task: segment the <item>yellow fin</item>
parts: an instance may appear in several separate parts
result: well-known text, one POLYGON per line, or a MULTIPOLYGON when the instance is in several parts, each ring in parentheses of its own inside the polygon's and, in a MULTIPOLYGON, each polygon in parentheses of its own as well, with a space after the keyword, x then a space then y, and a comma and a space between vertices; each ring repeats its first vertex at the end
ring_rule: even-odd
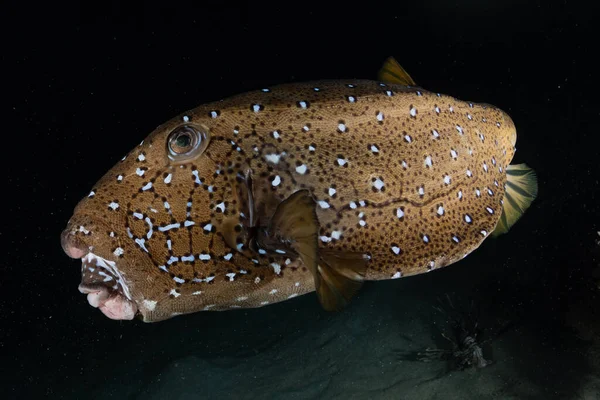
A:
POLYGON ((384 63, 382 67, 378 73, 378 79, 383 82, 389 83, 400 84, 408 86, 416 86, 416 84, 410 76, 403 68, 393 57, 389 57, 384 63))
POLYGON ((319 254, 320 260, 318 267, 318 274, 315 278, 316 291, 320 302, 323 308, 328 311, 337 311, 344 308, 361 287, 365 276, 368 260, 362 253, 345 252, 334 250, 322 249, 319 254))
POLYGON ((318 248, 318 233, 320 225, 316 213, 316 204, 308 190, 300 190, 290 196, 279 204, 267 228, 259 228, 256 240, 259 247, 282 254, 297 254, 313 275, 317 294, 323 308, 330 311, 338 310, 344 307, 361 286, 365 276, 368 260, 362 253, 344 252, 318 248))
POLYGON ((519 164, 517 165, 509 165, 506 170, 507 176, 507 181, 502 214, 500 219, 495 229, 492 234, 494 237, 507 232, 516 222, 531 204, 537 195, 538 189, 537 177, 533 169, 529 168, 526 164, 519 164))

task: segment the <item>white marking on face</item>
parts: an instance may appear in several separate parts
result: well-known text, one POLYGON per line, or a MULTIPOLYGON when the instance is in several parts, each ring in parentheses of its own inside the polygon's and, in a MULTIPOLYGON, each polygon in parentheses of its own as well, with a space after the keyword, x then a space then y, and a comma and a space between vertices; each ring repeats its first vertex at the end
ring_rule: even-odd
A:
POLYGON ((380 190, 383 188, 384 188, 385 184, 384 184, 383 180, 380 179, 382 178, 377 178, 372 184, 375 189, 380 190))
POLYGON ((401 273, 402 272, 398 271, 396 272, 395 272, 393 276, 392 275, 391 279, 397 279, 401 277, 401 273))
POLYGON ((276 187, 277 186, 281 183, 281 179, 279 175, 276 175, 272 182, 272 186, 276 187))
POLYGON ((141 190, 146 191, 151 189, 153 185, 152 186, 152 182, 149 182, 141 188, 143 189, 141 190))
POLYGON ((336 193, 336 189, 334 188, 329 188, 328 192, 329 196, 334 196, 336 193))
POLYGON ((236 275, 236 273, 228 273, 226 274, 225 274, 229 279, 230 283, 232 280, 233 282, 236 275))
POLYGON ((181 261, 186 262, 193 262, 195 259, 194 255, 191 255, 187 256, 183 256, 181 257, 181 261))
POLYGON ((331 237, 333 238, 331 239, 339 240, 341 238, 342 232, 340 231, 332 231, 331 237))
POLYGON ((118 257, 124 254, 124 250, 120 247, 118 247, 114 250, 113 254, 118 257))
POLYGON ((350 208, 352 209, 356 209, 357 207, 356 203, 353 201, 349 203, 350 208))
POLYGON ((211 223, 208 223, 202 228, 206 231, 211 231, 213 226, 212 225, 211 223))
POLYGON ((172 243, 171 239, 168 239, 167 242, 168 250, 172 250, 172 243))
POLYGON ((181 294, 176 291, 175 289, 171 289, 170 294, 171 295, 173 295, 175 297, 179 297, 181 294))
POLYGON ((159 231, 163 232, 171 230, 171 229, 180 228, 180 223, 176 222, 178 223, 174 223, 164 226, 165 227, 160 227, 159 225, 158 229, 159 231))
POLYGON ((172 174, 170 172, 164 179, 164 183, 167 184, 169 184, 171 182, 172 178, 172 174))
POLYGON ((138 160, 140 161, 144 161, 145 159, 145 155, 142 153, 138 155, 138 160))
POLYGON ((273 269, 276 274, 279 275, 281 274, 281 265, 273 262, 270 265, 273 269))
POLYGON ((143 303, 146 309, 150 311, 152 311, 154 310, 157 303, 157 301, 150 300, 146 299, 144 299, 143 303))

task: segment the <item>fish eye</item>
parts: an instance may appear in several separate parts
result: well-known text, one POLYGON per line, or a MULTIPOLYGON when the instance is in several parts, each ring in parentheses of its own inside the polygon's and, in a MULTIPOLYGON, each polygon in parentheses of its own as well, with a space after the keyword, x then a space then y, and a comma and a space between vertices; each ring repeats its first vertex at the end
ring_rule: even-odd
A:
POLYGON ((207 130, 202 127, 188 124, 177 127, 169 135, 167 141, 167 147, 169 159, 178 163, 191 161, 204 152, 207 146, 210 138, 207 130))

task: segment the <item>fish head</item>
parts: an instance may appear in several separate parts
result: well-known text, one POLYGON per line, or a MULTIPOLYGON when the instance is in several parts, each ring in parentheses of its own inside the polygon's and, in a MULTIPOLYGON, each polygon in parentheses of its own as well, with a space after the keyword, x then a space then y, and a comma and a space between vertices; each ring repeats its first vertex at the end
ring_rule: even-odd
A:
MULTIPOLYGON (((193 262, 210 260, 211 249, 225 244, 215 242, 215 227, 227 217, 234 215, 226 208, 235 192, 234 177, 225 175, 232 163, 227 165, 227 155, 235 151, 225 139, 214 140, 214 121, 209 112, 206 118, 194 115, 176 117, 155 129, 151 134, 99 180, 87 197, 80 201, 61 236, 61 244, 67 255, 82 261, 80 292, 87 294, 89 303, 113 319, 133 319, 136 315, 146 321, 166 319, 166 314, 153 313, 162 303, 166 304, 177 295, 177 285, 198 278, 198 268, 192 267, 193 262)), ((203 271, 200 278, 210 275, 210 271, 203 271)))

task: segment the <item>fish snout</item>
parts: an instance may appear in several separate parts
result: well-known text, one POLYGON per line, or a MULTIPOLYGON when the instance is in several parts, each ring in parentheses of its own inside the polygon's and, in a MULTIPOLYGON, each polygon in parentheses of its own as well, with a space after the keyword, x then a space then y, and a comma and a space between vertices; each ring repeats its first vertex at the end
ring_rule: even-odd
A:
POLYGON ((79 237, 75 235, 73 230, 69 226, 61 233, 61 245, 65 253, 70 257, 76 259, 80 259, 88 253, 88 247, 83 243, 79 237))

